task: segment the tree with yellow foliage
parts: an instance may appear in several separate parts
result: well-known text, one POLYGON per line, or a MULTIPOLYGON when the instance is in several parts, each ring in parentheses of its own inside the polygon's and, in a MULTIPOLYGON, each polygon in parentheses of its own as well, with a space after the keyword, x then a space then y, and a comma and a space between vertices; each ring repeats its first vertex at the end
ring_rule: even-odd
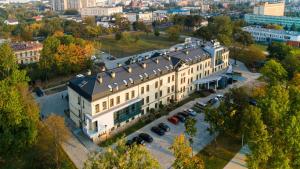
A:
POLYGON ((184 138, 186 137, 182 134, 175 138, 174 142, 170 148, 172 151, 175 157, 175 160, 172 166, 175 169, 204 169, 204 163, 202 159, 198 156, 192 156, 192 149, 190 146, 189 141, 184 138))

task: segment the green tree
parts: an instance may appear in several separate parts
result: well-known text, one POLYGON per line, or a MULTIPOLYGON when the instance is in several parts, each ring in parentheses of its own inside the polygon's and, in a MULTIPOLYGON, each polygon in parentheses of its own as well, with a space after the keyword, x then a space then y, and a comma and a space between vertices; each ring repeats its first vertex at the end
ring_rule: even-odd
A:
POLYGON ((280 61, 286 58, 286 57, 291 55, 291 51, 292 51, 291 47, 283 43, 277 42, 272 42, 268 47, 267 49, 269 53, 269 55, 272 59, 273 58, 280 60, 280 61))
POLYGON ((86 162, 84 168, 87 169, 93 169, 97 168, 106 169, 114 168, 131 169, 155 169, 160 168, 159 164, 150 154, 145 147, 138 145, 134 145, 130 148, 125 145, 125 143, 124 139, 120 139, 122 140, 117 141, 115 148, 110 148, 112 147, 107 148, 104 152, 100 153, 96 153, 92 154, 86 162))
POLYGON ((13 53, 8 44, 4 44, 0 46, 0 103, 0 145, 1 143, 0 154, 3 155, 7 155, 12 154, 17 152, 21 152, 26 149, 36 141, 38 116, 39 111, 37 106, 33 100, 28 90, 27 82, 29 81, 25 71, 18 70, 18 66, 16 64, 16 59, 13 53))
POLYGON ((154 34, 156 37, 160 36, 160 34, 159 30, 156 29, 154 32, 154 34))
POLYGON ((264 78, 271 84, 276 84, 281 83, 285 81, 287 77, 287 73, 285 69, 282 66, 282 65, 274 60, 269 60, 264 66, 261 71, 261 74, 262 72, 264 78))
POLYGON ((196 126, 197 120, 193 118, 187 118, 186 122, 184 123, 186 132, 189 137, 190 137, 189 139, 191 146, 193 143, 193 136, 194 138, 197 132, 197 130, 196 126))
POLYGON ((178 40, 180 36, 180 32, 181 30, 180 26, 171 26, 173 27, 169 27, 166 32, 167 32, 168 38, 173 41, 177 41, 178 40))
POLYGON ((174 142, 170 148, 172 151, 175 157, 175 160, 172 166, 175 169, 204 169, 204 163, 202 159, 198 156, 192 156, 192 150, 189 144, 188 140, 185 139, 184 135, 181 134, 175 138, 174 142))

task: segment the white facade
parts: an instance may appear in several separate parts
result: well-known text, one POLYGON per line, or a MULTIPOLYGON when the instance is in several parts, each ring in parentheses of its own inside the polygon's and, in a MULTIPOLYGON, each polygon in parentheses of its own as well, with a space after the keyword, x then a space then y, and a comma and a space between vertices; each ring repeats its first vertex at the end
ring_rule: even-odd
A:
POLYGON ((300 42, 300 33, 298 32, 289 31, 281 30, 268 29, 259 27, 254 27, 249 26, 242 28, 245 31, 250 33, 255 41, 261 41, 263 42, 272 40, 281 41, 295 41, 300 42))
POLYGON ((123 7, 119 6, 115 7, 103 7, 98 6, 94 7, 82 8, 80 12, 82 17, 87 16, 110 16, 114 14, 121 13, 123 12, 123 7))
MULTIPOLYGON (((228 68, 229 51, 223 47, 219 45, 208 43, 205 49, 200 50, 192 48, 167 54, 154 59, 150 59, 146 60, 142 63, 135 63, 126 67, 122 67, 110 70, 92 77, 71 80, 68 87, 70 118, 75 122, 77 126, 82 128, 85 134, 94 141, 98 141, 102 136, 108 134, 112 131, 145 114, 150 113, 150 109, 158 109, 160 104, 166 105, 174 101, 180 101, 188 97, 192 93, 200 87, 194 82, 200 79, 207 77, 215 72, 228 68), (94 94, 98 97, 94 99, 87 99, 87 96, 81 90, 89 86, 91 81, 94 82, 97 80, 96 85, 107 85, 108 80, 112 82, 107 86, 110 90, 94 94), (126 115, 117 113, 124 110, 131 112, 139 111, 138 113, 130 116, 122 121, 118 121, 121 116, 126 117, 126 115), (133 76, 138 76, 137 79, 143 78, 141 81, 135 81, 133 76), (121 80, 128 76, 134 79, 121 80), (219 56, 210 56, 209 52, 216 55, 222 54, 219 56), (125 81, 126 87, 119 86, 125 81), (176 60, 177 64, 173 66, 171 64, 176 60), (142 73, 143 69, 149 73, 142 73), (161 64, 168 65, 159 67, 161 64), (171 57, 176 55, 176 59, 171 57), (217 53, 221 51, 224 53, 217 53), (180 59, 182 55, 182 60, 180 59), (135 109, 140 108, 140 110, 135 109)), ((98 89, 93 88, 94 91, 98 89)))

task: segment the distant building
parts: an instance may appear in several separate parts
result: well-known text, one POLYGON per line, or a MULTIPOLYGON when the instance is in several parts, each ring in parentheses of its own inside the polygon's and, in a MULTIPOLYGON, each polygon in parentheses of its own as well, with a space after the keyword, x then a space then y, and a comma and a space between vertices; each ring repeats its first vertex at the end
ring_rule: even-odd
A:
POLYGON ((18 25, 19 24, 18 20, 14 19, 8 19, 4 21, 4 24, 9 25, 18 25))
POLYGON ((106 7, 94 6, 96 7, 92 7, 82 8, 80 11, 82 17, 87 16, 110 16, 114 14, 121 13, 123 12, 123 8, 122 6, 110 7, 106 7))
POLYGON ((182 15, 190 15, 190 10, 184 9, 171 9, 167 11, 167 14, 172 15, 177 15, 175 14, 182 15))
POLYGON ((263 42, 280 41, 286 42, 291 41, 296 42, 300 42, 300 34, 299 32, 280 30, 269 29, 258 27, 248 26, 242 28, 243 30, 250 33, 255 41, 263 42))
POLYGON ((29 64, 39 62, 40 58, 40 53, 43 47, 43 46, 41 43, 37 42, 18 42, 16 43, 11 43, 11 46, 14 52, 17 59, 17 63, 20 64, 29 64))
POLYGON ((153 13, 151 12, 141 12, 139 13, 123 13, 122 16, 128 19, 130 23, 131 22, 132 23, 137 21, 148 22, 152 22, 153 20, 153 13))
POLYGON ((254 6, 254 9, 253 14, 257 15, 261 15, 278 16, 284 16, 284 12, 285 4, 284 2, 274 3, 263 2, 258 4, 256 4, 258 5, 254 6))
POLYGON ((54 11, 62 11, 70 9, 74 9, 79 10, 83 8, 95 6, 96 4, 96 0, 50 0, 50 3, 52 7, 53 12, 54 11))
POLYGON ((293 24, 297 27, 300 27, 300 19, 299 17, 295 17, 277 16, 259 15, 249 14, 245 14, 244 18, 247 23, 250 24, 256 24, 260 25, 275 24, 280 25, 285 27, 286 25, 289 29, 293 24))

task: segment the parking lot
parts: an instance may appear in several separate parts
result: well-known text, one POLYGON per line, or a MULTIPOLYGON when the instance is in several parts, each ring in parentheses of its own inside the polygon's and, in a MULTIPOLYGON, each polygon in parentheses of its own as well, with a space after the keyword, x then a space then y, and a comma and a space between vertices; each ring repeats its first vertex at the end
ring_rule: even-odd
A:
MULTIPOLYGON (((213 98, 217 94, 215 94, 205 98, 197 99, 182 106, 173 111, 167 116, 162 117, 156 120, 135 132, 127 137, 127 139, 131 139, 136 136, 140 133, 146 133, 153 137, 153 142, 145 145, 150 152, 159 162, 162 168, 170 168, 172 164, 175 159, 172 153, 169 149, 173 143, 175 137, 181 134, 185 134, 185 130, 184 123, 180 122, 176 126, 168 121, 167 118, 179 112, 181 112, 185 109, 191 108, 198 101, 206 103, 209 99, 213 98), (155 133, 151 131, 151 127, 156 126, 161 122, 165 123, 170 127, 170 131, 166 132, 164 136, 160 136, 155 133)), ((204 122, 204 113, 198 114, 194 117, 197 121, 196 125, 197 131, 196 135, 193 139, 194 142, 192 146, 193 148, 193 154, 197 153, 201 150, 214 139, 215 135, 210 135, 207 129, 209 125, 208 123, 204 122)), ((214 106, 218 106, 217 102, 214 106)))

